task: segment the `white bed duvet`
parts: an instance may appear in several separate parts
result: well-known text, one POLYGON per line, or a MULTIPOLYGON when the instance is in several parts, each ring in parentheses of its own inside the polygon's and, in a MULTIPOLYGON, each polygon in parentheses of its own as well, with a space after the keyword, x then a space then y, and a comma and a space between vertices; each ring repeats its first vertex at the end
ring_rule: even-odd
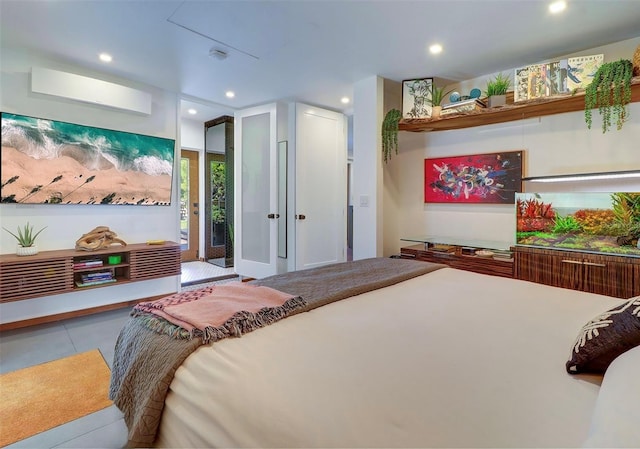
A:
POLYGON ((239 338, 229 339, 198 348, 177 371, 166 401, 156 446, 165 447, 579 447, 586 441, 601 379, 598 375, 568 375, 564 366, 580 328, 592 317, 624 301, 607 297, 445 268, 389 287, 347 299, 292 317, 239 338))

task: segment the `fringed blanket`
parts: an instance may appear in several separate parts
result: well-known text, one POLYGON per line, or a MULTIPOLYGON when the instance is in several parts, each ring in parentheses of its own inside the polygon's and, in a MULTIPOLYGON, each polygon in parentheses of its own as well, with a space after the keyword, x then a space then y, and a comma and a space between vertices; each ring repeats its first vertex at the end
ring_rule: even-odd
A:
MULTIPOLYGON (((189 331, 160 319, 149 320, 146 313, 141 316, 132 316, 119 335, 116 345, 109 396, 122 411, 129 431, 129 445, 133 447, 145 447, 153 445, 164 406, 164 400, 175 372, 185 359, 202 344, 201 338, 189 338, 189 331), (165 333, 159 333, 146 326, 155 327, 165 333)), ((318 268, 278 275, 252 282, 252 285, 268 287, 281 292, 289 292, 301 301, 287 311, 287 316, 316 308, 326 304, 397 283, 444 267, 444 265, 398 259, 375 258, 330 265, 318 268)), ((201 298, 210 294, 218 285, 200 290, 176 294, 171 297, 189 296, 201 298)))
POLYGON ((226 284, 214 286, 209 294, 177 294, 155 301, 138 303, 133 310, 132 316, 143 316, 147 326, 157 331, 181 338, 199 337, 205 344, 232 336, 239 337, 246 333, 273 323, 285 317, 294 311, 305 306, 306 302, 301 298, 263 286, 258 286, 240 282, 234 282, 226 284))

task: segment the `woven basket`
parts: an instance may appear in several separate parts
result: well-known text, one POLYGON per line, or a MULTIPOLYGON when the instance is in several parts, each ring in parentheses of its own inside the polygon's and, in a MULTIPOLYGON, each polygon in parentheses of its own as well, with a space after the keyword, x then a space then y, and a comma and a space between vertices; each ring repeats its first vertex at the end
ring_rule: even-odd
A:
POLYGON ((633 75, 636 76, 640 76, 640 46, 638 46, 634 54, 633 61, 633 75))

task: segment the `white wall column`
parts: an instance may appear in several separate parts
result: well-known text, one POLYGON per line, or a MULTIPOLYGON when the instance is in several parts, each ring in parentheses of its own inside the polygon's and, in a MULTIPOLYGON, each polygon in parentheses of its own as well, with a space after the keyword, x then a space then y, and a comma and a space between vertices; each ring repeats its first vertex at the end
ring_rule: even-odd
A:
POLYGON ((382 256, 383 250, 383 195, 381 146, 381 127, 383 115, 383 78, 374 76, 354 83, 353 166, 353 256, 354 260, 382 256))

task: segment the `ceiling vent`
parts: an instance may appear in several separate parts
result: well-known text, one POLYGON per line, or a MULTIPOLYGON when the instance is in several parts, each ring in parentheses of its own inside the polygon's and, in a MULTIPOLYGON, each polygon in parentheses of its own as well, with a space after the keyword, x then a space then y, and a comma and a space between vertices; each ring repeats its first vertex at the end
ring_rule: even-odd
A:
POLYGON ((225 51, 214 47, 215 48, 211 48, 209 52, 209 56, 219 60, 223 60, 227 58, 229 54, 225 51))

